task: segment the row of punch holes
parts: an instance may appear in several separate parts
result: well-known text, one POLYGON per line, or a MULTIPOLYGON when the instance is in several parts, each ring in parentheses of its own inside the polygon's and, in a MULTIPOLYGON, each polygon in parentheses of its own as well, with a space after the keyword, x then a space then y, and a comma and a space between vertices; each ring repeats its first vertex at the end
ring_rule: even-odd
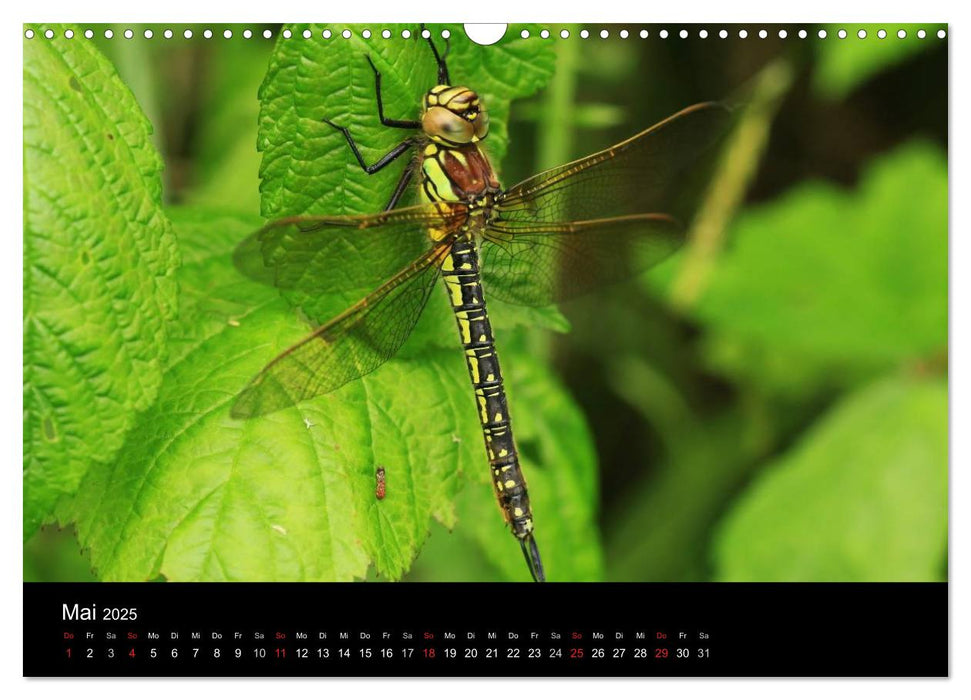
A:
MULTIPOLYGON (((552 34, 549 29, 542 29, 534 35, 526 28, 520 31, 521 38, 525 39, 535 35, 544 40, 556 35, 565 40, 571 37, 571 31, 566 28, 552 34)), ((734 32, 724 29, 709 33, 707 29, 698 29, 695 34, 698 38, 704 39, 716 36, 721 39, 726 39, 734 32)), ((318 35, 324 39, 340 37, 349 39, 354 35, 351 29, 345 29, 337 33, 325 28, 318 35)), ((685 28, 674 33, 662 28, 657 33, 658 38, 666 39, 674 35, 685 40, 694 34, 685 28)), ((308 28, 296 33, 288 28, 280 32, 284 39, 299 37, 310 39, 316 35, 308 28)), ((621 29, 615 33, 623 40, 634 36, 628 29, 621 29)), ((161 31, 162 38, 171 39, 177 35, 171 28, 161 31)), ((258 35, 249 29, 244 29, 239 34, 246 40, 258 35)), ((807 29, 800 29, 793 34, 802 40, 810 37, 807 29)), ((648 29, 634 30, 641 39, 648 39, 651 35, 648 29)), ((390 39, 395 35, 390 29, 384 29, 378 34, 385 39, 390 39)), ((259 33, 264 39, 272 39, 275 33, 268 28, 259 33)), ((125 29, 121 35, 126 39, 133 39, 135 35, 134 29, 125 29)), ((361 39, 371 39, 374 34, 367 28, 360 31, 361 39)), ((575 33, 583 40, 593 35, 586 28, 575 33)), ((738 29, 737 37, 744 40, 751 35, 747 29, 738 29)), ((819 39, 825 39, 830 35, 825 28, 814 32, 819 39)), ((207 28, 200 33, 203 38, 210 39, 215 35, 213 30, 207 28)), ((611 37, 611 30, 602 28, 597 35, 602 39, 611 37)), ((47 29, 41 34, 48 39, 53 39, 57 36, 53 29, 47 29)), ((845 39, 850 35, 844 28, 835 32, 836 38, 845 39)), ((875 34, 878 39, 886 39, 889 35, 886 29, 879 29, 875 34)), ((221 32, 224 39, 232 39, 235 35, 232 29, 226 29, 221 32)), ((762 29, 754 34, 761 39, 769 38, 769 30, 762 29)), ((785 29, 778 29, 777 37, 785 40, 791 34, 785 29)), ((30 40, 39 34, 29 27, 25 32, 25 37, 30 40)), ((194 38, 193 30, 187 28, 180 33, 186 39, 194 38)), ((147 39, 155 38, 153 29, 145 29, 141 34, 147 39)), ((103 35, 107 40, 115 37, 114 29, 103 30, 103 35)), ((905 29, 898 29, 895 36, 904 40, 909 34, 905 29)), ((856 33, 857 38, 866 39, 869 35, 865 29, 859 29, 856 33)), ((73 29, 67 29, 63 33, 64 38, 71 39, 76 35, 73 29)), ((409 39, 412 35, 412 30, 404 29, 400 33, 401 38, 409 39)), ((96 35, 93 30, 87 29, 82 32, 85 38, 91 39, 96 35)), ((927 32, 922 28, 915 32, 918 39, 927 38, 927 32)), ((939 29, 936 34, 940 40, 947 36, 945 29, 939 29)), ((441 31, 442 38, 448 38, 451 34, 447 28, 441 31)), ((421 32, 423 37, 428 38, 432 33, 426 29, 421 32)))

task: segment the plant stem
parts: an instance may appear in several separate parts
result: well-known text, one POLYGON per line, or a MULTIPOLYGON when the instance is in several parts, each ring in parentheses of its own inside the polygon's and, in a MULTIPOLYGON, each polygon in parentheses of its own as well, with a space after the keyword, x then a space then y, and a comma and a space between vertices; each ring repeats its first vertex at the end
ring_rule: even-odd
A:
POLYGON ((786 59, 778 59, 764 68, 757 76, 750 101, 747 105, 729 145, 723 154, 703 204, 693 222, 683 260, 677 276, 672 284, 670 298, 675 307, 684 310, 694 306, 707 288, 713 270, 723 247, 728 224, 741 204, 767 144, 771 124, 784 96, 792 83, 792 69, 786 59))

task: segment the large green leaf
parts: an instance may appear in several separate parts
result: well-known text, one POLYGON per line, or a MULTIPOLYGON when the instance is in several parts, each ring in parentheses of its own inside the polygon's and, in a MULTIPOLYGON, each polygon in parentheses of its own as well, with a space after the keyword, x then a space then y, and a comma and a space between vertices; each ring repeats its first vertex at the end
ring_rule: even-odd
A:
POLYGON ((178 261, 175 239, 160 208, 162 163, 151 143, 151 128, 131 94, 102 55, 75 30, 76 39, 64 38, 64 26, 53 26, 54 40, 41 37, 47 26, 34 26, 37 37, 24 42, 24 536, 28 537, 50 513, 59 496, 72 493, 92 461, 109 460, 120 447, 137 411, 149 406, 157 393, 166 346, 166 322, 175 311, 176 295, 172 275, 178 261))
MULTIPOLYGON (((305 329, 273 291, 241 278, 231 264, 231 247, 257 225, 252 219, 200 211, 172 211, 185 258, 178 277, 183 294, 179 326, 157 403, 142 414, 114 462, 91 470, 64 520, 76 520, 80 541, 103 579, 112 580, 150 579, 161 574, 171 580, 347 580, 364 577, 371 561, 382 578, 399 578, 408 568, 427 536, 432 519, 467 532, 480 525, 465 517, 457 524, 454 501, 461 488, 475 489, 487 514, 492 536, 502 538, 513 552, 512 578, 522 578, 527 571, 512 537, 505 532, 490 490, 474 403, 461 353, 456 349, 426 352, 420 361, 394 362, 322 399, 245 423, 229 418, 229 407, 247 380, 305 329), (387 469, 387 497, 379 502, 374 495, 374 471, 379 464, 387 469)), ((544 397, 524 400, 522 421, 527 441, 537 432, 535 415, 545 415, 551 400, 573 434, 548 468, 557 470, 557 491, 547 497, 546 478, 538 477, 538 528, 550 541, 548 565, 554 573, 582 570, 595 577, 596 545, 591 528, 594 468, 589 438, 569 400, 549 378, 532 371, 523 380, 544 397)), ((548 442, 557 432, 553 423, 541 425, 548 442)), ((448 568, 436 572, 441 579, 450 577, 448 568)))
POLYGON ((930 144, 916 141, 872 163, 854 192, 819 182, 805 183, 774 202, 745 212, 734 227, 731 249, 725 252, 694 314, 707 325, 708 360, 718 369, 745 383, 752 383, 780 393, 797 395, 807 387, 854 382, 908 362, 943 356, 947 341, 947 167, 941 152, 930 144))
POLYGON ((719 579, 738 581, 925 581, 940 580, 947 549, 947 511, 948 425, 947 385, 941 380, 893 379, 883 381, 849 396, 816 426, 789 453, 770 466, 725 519, 714 548, 719 579))
MULTIPOLYGON (((173 213, 186 257, 179 278, 183 294, 182 324, 157 402, 140 419, 114 462, 90 471, 72 508, 79 535, 102 579, 150 579, 160 574, 172 580, 342 580, 364 576, 370 557, 383 573, 394 578, 414 555, 434 508, 446 522, 451 516, 448 503, 455 487, 454 470, 458 459, 448 439, 452 426, 433 429, 444 399, 437 390, 441 368, 436 360, 371 378, 377 387, 410 381, 418 403, 399 424, 389 419, 390 406, 372 400, 369 386, 359 381, 331 400, 246 423, 229 418, 229 407, 246 380, 304 329, 278 297, 255 283, 242 280, 231 264, 232 245, 255 227, 256 220, 191 212, 173 213), (378 505, 373 493, 373 473, 377 463, 388 464, 396 475, 408 475, 396 494, 378 505), (412 433, 414 454, 403 448, 412 433), (418 479, 419 450, 424 458, 418 479)), ((455 357, 451 371, 462 370, 461 357, 455 357)))

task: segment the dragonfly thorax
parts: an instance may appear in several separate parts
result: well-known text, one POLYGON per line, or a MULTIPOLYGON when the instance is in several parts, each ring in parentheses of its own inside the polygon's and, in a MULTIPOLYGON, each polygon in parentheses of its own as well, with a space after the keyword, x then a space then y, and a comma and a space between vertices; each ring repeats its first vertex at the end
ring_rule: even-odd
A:
POLYGON ((445 146, 433 142, 425 145, 420 155, 421 190, 426 201, 435 202, 443 201, 464 203, 473 208, 490 208, 495 196, 500 192, 500 185, 489 160, 478 144, 468 144, 457 146, 445 146))
POLYGON ((473 143, 484 139, 488 133, 489 124, 488 115, 477 94, 467 87, 459 86, 437 85, 426 93, 423 99, 421 125, 424 134, 435 143, 451 146, 473 143))

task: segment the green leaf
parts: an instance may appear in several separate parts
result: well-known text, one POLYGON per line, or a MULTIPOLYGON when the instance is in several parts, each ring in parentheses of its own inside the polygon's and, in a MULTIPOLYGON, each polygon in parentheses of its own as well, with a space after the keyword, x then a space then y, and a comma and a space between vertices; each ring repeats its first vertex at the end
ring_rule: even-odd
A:
POLYGON ((102 25, 87 41, 93 44, 113 66, 122 82, 131 92, 145 117, 156 127, 152 134, 152 143, 159 152, 165 155, 165 106, 166 89, 160 84, 158 67, 166 60, 165 54, 172 51, 173 43, 141 40, 142 33, 151 27, 160 39, 164 27, 155 25, 124 23, 102 25), (133 40, 122 39, 126 30, 133 30, 133 40), (104 36, 103 31, 114 32, 111 38, 104 36))
POLYGON ((945 381, 893 378, 861 390, 842 401, 786 455, 769 465, 723 522, 714 547, 719 579, 735 581, 940 581, 947 549, 948 395, 945 381))
MULTIPOLYGON (((259 221, 200 210, 170 211, 185 255, 178 279, 183 293, 179 326, 171 341, 171 357, 156 404, 142 414, 114 462, 91 470, 64 520, 75 520, 82 544, 103 580, 143 580, 163 576, 170 580, 348 580, 365 577, 370 562, 382 578, 400 579, 424 542, 433 518, 451 528, 457 526, 454 499, 470 478, 477 485, 488 476, 474 402, 461 352, 456 349, 425 352, 420 361, 394 362, 328 396, 253 421, 230 419, 229 408, 242 387, 266 362, 307 331, 275 291, 242 278, 231 263, 231 250, 259 221), (379 502, 374 495, 376 466, 387 470, 387 497, 379 502)), ((589 442, 581 432, 560 469, 582 472, 593 482, 589 442)), ((557 533, 567 513, 557 504, 538 526, 557 533)), ((514 546, 488 492, 494 529, 514 546)), ((526 570, 517 550, 518 577, 526 570)), ((580 519, 571 528, 591 527, 580 519)))
POLYGON ((902 363, 932 358, 945 352, 947 340, 947 163, 935 147, 917 141, 879 159, 866 171, 855 193, 819 182, 805 183, 772 203, 747 211, 736 221, 732 246, 716 267, 708 289, 694 313, 709 327, 708 354, 711 365, 745 383, 756 383, 784 393, 798 394, 803 387, 852 381, 891 369, 902 363))
POLYGON ((349 453, 340 453, 340 442, 354 439, 363 428, 343 425, 339 440, 335 433, 344 416, 304 411, 303 416, 317 425, 306 426, 295 412, 283 412, 266 420, 243 423, 229 418, 229 405, 250 376, 302 329, 281 299, 239 276, 231 262, 232 246, 259 224, 256 219, 199 212, 171 212, 186 256, 179 277, 183 300, 180 324, 172 339, 173 353, 156 403, 142 415, 115 461, 91 470, 65 518, 75 519, 81 541, 103 580, 145 580, 162 575, 171 580, 341 580, 364 574, 368 560, 355 538, 363 526, 361 502, 349 486, 346 470, 374 468, 358 461, 348 466, 349 453))
POLYGON ((178 261, 176 242, 161 208, 161 160, 151 144, 151 126, 107 60, 87 40, 64 38, 64 26, 55 26, 55 39, 41 38, 48 26, 32 26, 38 38, 24 40, 24 529, 26 538, 49 516, 58 498, 73 492, 92 461, 109 460, 122 444, 137 412, 150 404, 157 393, 166 346, 166 321, 175 314, 176 290, 172 275, 178 261))
POLYGON ((939 29, 947 29, 946 25, 937 24, 925 25, 873 25, 865 24, 827 27, 829 37, 816 43, 818 57, 813 78, 814 88, 823 96, 832 99, 843 99, 862 83, 883 71, 901 63, 918 53, 941 43, 936 34, 939 29), (847 37, 839 40, 836 33, 840 29, 846 29, 847 37), (879 39, 877 33, 882 28, 888 33, 885 39, 879 39), (928 36, 922 39, 917 36, 918 29, 924 29, 928 36), (858 39, 858 33, 862 28, 867 34, 865 39, 858 39), (905 38, 899 38, 896 33, 901 29, 906 32, 905 38))

